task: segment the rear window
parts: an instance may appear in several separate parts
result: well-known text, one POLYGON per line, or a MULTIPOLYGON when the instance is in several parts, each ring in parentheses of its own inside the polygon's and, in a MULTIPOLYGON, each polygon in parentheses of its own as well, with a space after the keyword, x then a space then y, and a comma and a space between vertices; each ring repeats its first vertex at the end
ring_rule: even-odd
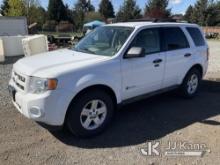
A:
POLYGON ((198 46, 204 46, 205 44, 205 42, 203 36, 201 32, 198 28, 188 27, 186 28, 194 42, 195 45, 198 46))
POLYGON ((189 44, 184 33, 183 32, 179 27, 169 27, 167 28, 162 28, 163 30, 163 50, 169 51, 174 50, 182 49, 190 47, 189 46, 189 44))

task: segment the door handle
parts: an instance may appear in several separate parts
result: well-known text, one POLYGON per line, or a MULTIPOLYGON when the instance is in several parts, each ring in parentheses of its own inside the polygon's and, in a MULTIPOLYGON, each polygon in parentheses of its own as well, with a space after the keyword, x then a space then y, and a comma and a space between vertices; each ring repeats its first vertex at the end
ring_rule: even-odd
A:
POLYGON ((160 59, 157 59, 153 61, 154 64, 158 64, 162 62, 164 60, 160 59))
POLYGON ((185 57, 189 57, 193 54, 190 53, 188 53, 183 56, 185 57))

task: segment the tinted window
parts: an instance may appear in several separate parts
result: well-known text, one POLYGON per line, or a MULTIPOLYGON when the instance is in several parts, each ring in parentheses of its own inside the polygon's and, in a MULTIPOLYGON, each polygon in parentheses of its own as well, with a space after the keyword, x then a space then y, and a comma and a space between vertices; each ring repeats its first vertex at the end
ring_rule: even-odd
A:
POLYGON ((145 49, 145 53, 147 54, 159 52, 160 50, 160 38, 159 29, 155 28, 156 29, 147 29, 143 30, 137 34, 137 35, 133 41, 131 45, 131 47, 141 47, 145 49))
POLYGON ((194 42, 196 46, 204 46, 205 44, 204 38, 203 37, 199 29, 197 28, 187 27, 189 28, 186 28, 194 42))
POLYGON ((179 49, 188 48, 189 46, 189 44, 187 40, 185 35, 181 29, 177 27, 172 27, 168 28, 162 28, 163 30, 163 40, 164 38, 163 45, 163 50, 167 51, 168 50, 175 50, 179 49))

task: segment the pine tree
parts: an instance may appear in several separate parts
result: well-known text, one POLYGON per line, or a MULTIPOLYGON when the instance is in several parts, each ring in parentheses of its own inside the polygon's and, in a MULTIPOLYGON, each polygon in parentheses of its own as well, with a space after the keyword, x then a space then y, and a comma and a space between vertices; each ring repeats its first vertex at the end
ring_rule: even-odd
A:
POLYGON ((137 6, 136 1, 132 0, 125 0, 124 4, 120 7, 118 14, 117 12, 117 16, 116 16, 118 21, 127 21, 133 19, 137 19, 142 17, 141 13, 141 9, 137 6))
POLYGON ((208 4, 208 0, 198 0, 194 7, 193 13, 192 16, 192 22, 195 23, 200 24, 198 25, 205 26, 206 24, 207 14, 208 4))
POLYGON ((168 8, 169 0, 149 0, 147 4, 146 3, 145 12, 145 17, 154 18, 168 18, 170 16, 171 12, 171 10, 170 9, 166 9, 168 8))
POLYGON ((113 6, 110 0, 102 0, 100 4, 99 5, 99 11, 101 14, 105 19, 109 18, 113 18, 115 17, 114 10, 113 6))
POLYGON ((48 10, 48 16, 49 20, 53 20, 58 21, 58 22, 62 20, 66 20, 68 19, 67 17, 67 13, 65 5, 64 5, 62 0, 51 0, 49 1, 48 10))
POLYGON ((192 23, 192 17, 194 10, 193 6, 190 5, 187 9, 185 15, 184 14, 184 19, 190 23, 192 23))
POLYGON ((85 13, 93 11, 95 11, 95 7, 92 5, 90 0, 86 1, 88 0, 78 0, 76 4, 75 5, 75 10, 80 10, 84 12, 85 13))
POLYGON ((3 16, 7 15, 7 14, 9 7, 9 0, 4 0, 1 6, 1 8, 0 12, 3 16))
POLYGON ((91 4, 91 0, 88 0, 87 4, 86 5, 87 11, 90 12, 94 12, 95 11, 95 7, 91 4))
POLYGON ((56 18, 56 14, 58 10, 58 3, 57 2, 59 1, 55 0, 49 0, 48 11, 48 16, 49 20, 54 20, 58 19, 56 18))
POLYGON ((216 25, 219 26, 220 26, 220 1, 219 1, 217 2, 216 3, 216 7, 218 12, 217 15, 216 25))
POLYGON ((73 11, 70 9, 68 4, 66 4, 65 6, 66 10, 65 8, 67 14, 67 18, 70 23, 74 23, 73 16, 73 11))
POLYGON ((90 12, 91 12, 95 11, 95 7, 92 5, 90 0, 89 1, 85 0, 78 0, 76 4, 75 5, 73 12, 75 25, 77 29, 82 29, 84 23, 85 17, 85 15, 89 13, 90 12))
POLYGON ((219 26, 220 24, 220 2, 215 2, 217 3, 211 2, 208 7, 206 13, 207 13, 206 20, 206 25, 211 26, 219 26))

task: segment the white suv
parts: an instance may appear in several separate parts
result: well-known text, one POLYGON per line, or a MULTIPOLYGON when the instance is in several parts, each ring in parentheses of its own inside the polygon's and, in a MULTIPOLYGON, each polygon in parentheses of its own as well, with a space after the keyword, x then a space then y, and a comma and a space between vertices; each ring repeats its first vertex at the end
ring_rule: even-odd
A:
POLYGON ((197 93, 200 82, 207 70, 208 62, 208 46, 201 30, 197 25, 182 23, 164 23, 142 22, 130 22, 128 23, 119 23, 105 26, 98 28, 89 34, 84 38, 72 49, 66 49, 45 53, 30 57, 24 58, 15 63, 13 67, 12 76, 9 85, 9 90, 16 108, 25 116, 41 123, 52 126, 62 126, 65 124, 74 135, 86 137, 94 135, 102 131, 108 125, 112 118, 117 105, 128 103, 135 100, 179 87, 181 93, 186 97, 191 98, 197 93))

